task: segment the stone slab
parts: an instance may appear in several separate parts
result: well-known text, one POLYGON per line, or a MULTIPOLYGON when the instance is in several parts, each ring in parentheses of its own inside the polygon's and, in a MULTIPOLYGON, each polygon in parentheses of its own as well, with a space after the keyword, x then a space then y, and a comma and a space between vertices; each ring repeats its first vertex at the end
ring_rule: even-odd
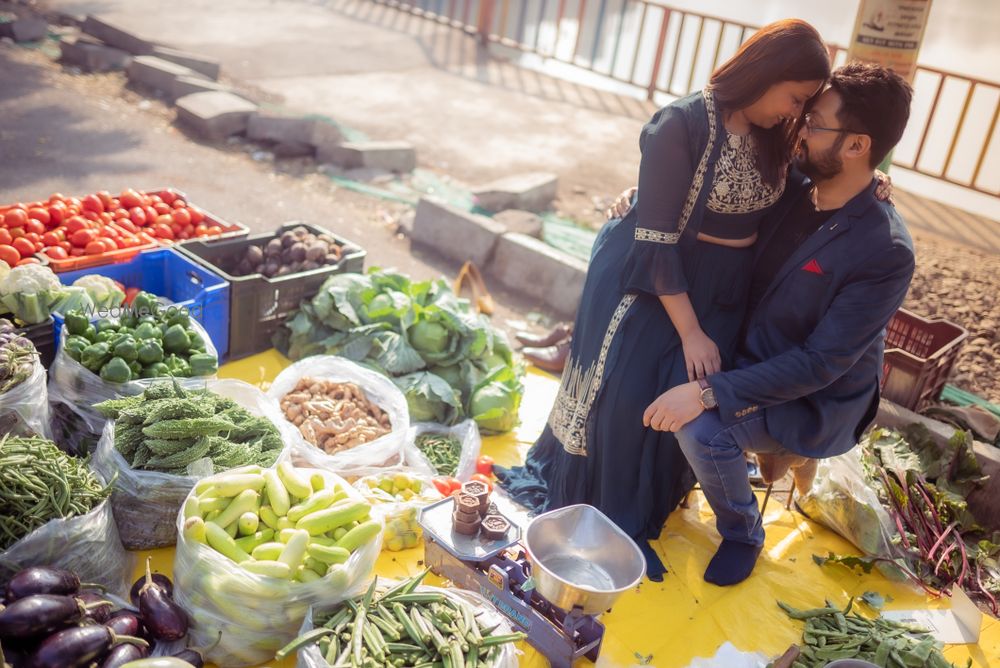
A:
POLYGON ((181 77, 197 78, 199 75, 189 68, 152 56, 135 56, 127 68, 128 81, 168 93, 173 93, 175 80, 181 77))
POLYGON ((125 69, 130 63, 132 58, 130 54, 120 49, 108 46, 82 34, 79 38, 71 38, 60 41, 61 62, 79 67, 82 71, 93 72, 104 72, 125 69))
POLYGON ((509 233, 501 236, 496 245, 492 260, 487 266, 487 273, 506 287, 538 300, 564 315, 574 314, 580 301, 587 272, 587 264, 581 260, 554 248, 537 239, 518 233, 509 233))
POLYGON ((203 56, 182 51, 162 46, 155 46, 151 55, 186 67, 197 72, 214 81, 218 79, 221 69, 219 61, 203 56))
POLYGON ((48 26, 47 22, 41 19, 33 18, 21 18, 4 23, 0 23, 0 36, 7 37, 18 43, 39 41, 45 38, 48 32, 48 26))
POLYGON ((352 142, 333 145, 317 146, 317 158, 322 162, 328 162, 347 168, 371 167, 385 169, 396 172, 410 172, 416 167, 416 151, 409 143, 398 141, 372 142, 352 142))
POLYGON ((210 140, 221 140, 231 135, 244 132, 252 115, 256 112, 258 106, 230 92, 210 91, 188 95, 180 98, 175 102, 178 111, 177 122, 198 136, 210 140))
POLYGON ((174 99, 195 93, 219 91, 226 92, 230 91, 229 87, 217 82, 198 76, 177 76, 172 83, 171 94, 174 99))
POLYGON ((86 33, 100 40, 110 46, 121 49, 133 55, 148 55, 152 53, 156 45, 155 43, 130 32, 105 20, 88 14, 81 28, 86 33))
POLYGON ((509 176, 474 188, 472 192, 478 203, 482 208, 492 212, 497 212, 507 209, 518 209, 536 212, 549 210, 557 192, 559 178, 554 174, 543 172, 532 172, 509 176))
POLYGON ((503 225, 487 217, 467 212, 429 197, 422 197, 418 204, 412 226, 412 238, 414 242, 431 248, 447 258, 460 262, 470 260, 481 268, 487 266, 492 256, 498 240, 507 230, 503 225))

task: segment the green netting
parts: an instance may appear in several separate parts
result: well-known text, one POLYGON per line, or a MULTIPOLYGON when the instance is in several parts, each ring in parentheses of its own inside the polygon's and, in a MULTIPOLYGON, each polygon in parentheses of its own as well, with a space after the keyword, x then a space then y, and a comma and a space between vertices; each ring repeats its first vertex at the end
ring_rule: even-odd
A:
POLYGON ((962 390, 950 384, 946 384, 941 392, 940 399, 959 406, 977 405, 1000 418, 1000 406, 991 403, 975 394, 962 390))

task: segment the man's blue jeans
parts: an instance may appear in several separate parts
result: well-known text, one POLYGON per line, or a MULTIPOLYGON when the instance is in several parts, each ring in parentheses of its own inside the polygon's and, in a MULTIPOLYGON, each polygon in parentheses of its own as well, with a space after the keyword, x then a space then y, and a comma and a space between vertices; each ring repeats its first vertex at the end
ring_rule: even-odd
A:
POLYGON ((755 416, 728 427, 721 422, 717 409, 704 412, 697 418, 680 429, 676 434, 681 448, 699 481, 703 492, 717 519, 717 528, 723 539, 755 545, 764 545, 764 533, 760 511, 750 484, 744 452, 772 453, 783 450, 782 445, 768 434, 763 414, 755 416))

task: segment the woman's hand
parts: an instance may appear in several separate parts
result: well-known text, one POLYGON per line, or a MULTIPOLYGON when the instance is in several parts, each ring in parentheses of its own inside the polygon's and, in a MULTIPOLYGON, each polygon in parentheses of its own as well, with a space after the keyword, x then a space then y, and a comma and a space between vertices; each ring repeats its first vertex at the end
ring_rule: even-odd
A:
POLYGON ((631 199, 637 191, 636 186, 623 191, 611 206, 605 211, 607 219, 622 218, 626 215, 631 207, 631 199))
POLYGON ((877 199, 881 201, 888 201, 889 203, 894 205, 892 197, 893 190, 891 177, 880 170, 875 170, 875 175, 878 182, 875 194, 877 199))
POLYGON ((682 338, 682 345, 689 382, 721 371, 721 356, 715 343, 700 328, 682 338))

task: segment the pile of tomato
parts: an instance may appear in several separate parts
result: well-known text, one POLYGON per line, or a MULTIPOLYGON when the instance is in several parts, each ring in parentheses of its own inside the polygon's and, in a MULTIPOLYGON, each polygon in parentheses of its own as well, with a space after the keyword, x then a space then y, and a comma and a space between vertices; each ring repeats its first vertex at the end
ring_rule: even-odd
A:
POLYGON ((20 203, 0 209, 0 259, 11 266, 39 261, 33 255, 42 253, 55 260, 98 254, 150 244, 152 237, 163 242, 221 235, 226 230, 219 224, 206 218, 203 212, 169 191, 158 194, 149 194, 129 189, 116 197, 105 191, 79 198, 54 194, 45 202, 20 203))

